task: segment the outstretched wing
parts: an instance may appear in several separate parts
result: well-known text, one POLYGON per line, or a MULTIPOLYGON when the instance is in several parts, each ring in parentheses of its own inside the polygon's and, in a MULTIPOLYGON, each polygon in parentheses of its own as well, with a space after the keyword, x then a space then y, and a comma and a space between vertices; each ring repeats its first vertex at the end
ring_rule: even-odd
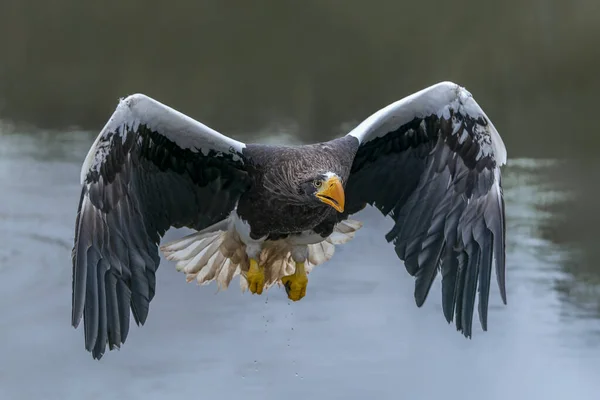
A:
POLYGON ((155 273, 159 263, 158 245, 162 236, 171 226, 201 229, 227 217, 241 194, 248 188, 249 180, 244 169, 243 144, 222 135, 171 108, 141 94, 136 94, 121 100, 114 113, 93 144, 84 162, 81 173, 82 191, 77 215, 73 253, 72 326, 77 327, 83 315, 86 348, 98 360, 104 354, 107 342, 111 350, 125 342, 129 328, 130 306, 137 324, 144 324, 155 289, 155 273))
POLYGON ((505 280, 505 217, 500 166, 506 163, 506 149, 494 126, 467 90, 451 82, 443 82, 427 88, 378 111, 350 132, 360 143, 346 186, 346 215, 357 212, 367 204, 375 206, 385 215, 390 215, 396 223, 385 238, 393 243, 398 256, 405 264, 407 271, 416 278, 414 297, 419 308, 424 303, 439 269, 442 276, 442 298, 444 315, 449 323, 455 318, 456 327, 467 337, 471 336, 475 297, 479 285, 479 317, 483 329, 487 330, 487 315, 491 272, 494 264, 502 300, 506 303, 505 280))

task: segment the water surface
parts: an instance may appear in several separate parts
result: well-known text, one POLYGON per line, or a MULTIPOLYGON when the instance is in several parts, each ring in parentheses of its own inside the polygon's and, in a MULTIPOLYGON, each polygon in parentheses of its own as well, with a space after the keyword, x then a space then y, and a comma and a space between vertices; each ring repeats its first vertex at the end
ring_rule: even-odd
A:
MULTIPOLYGON (((94 137, 82 132, 42 135, 0 134, 0 364, 0 399, 94 399, 235 398, 241 396, 246 399, 363 398, 370 396, 386 399, 597 399, 600 392, 600 306, 596 272, 580 269, 585 248, 567 240, 556 240, 554 232, 562 232, 560 204, 570 201, 570 193, 552 177, 565 163, 549 160, 512 159, 503 173, 508 221, 507 264, 508 306, 502 306, 496 285, 491 290, 488 333, 475 326, 473 340, 466 340, 445 322, 441 309, 440 284, 436 282, 425 305, 419 310, 413 300, 413 281, 383 237, 392 224, 370 208, 357 216, 366 223, 351 243, 337 248, 335 258, 310 274, 307 298, 291 305, 282 289, 273 288, 261 297, 239 292, 236 280, 228 291, 217 293, 215 285, 201 287, 185 283, 184 275, 176 272, 173 264, 163 260, 157 275, 157 292, 144 328, 133 327, 123 349, 107 353, 99 363, 84 350, 83 331, 70 328, 71 284, 71 248, 79 188, 79 167, 94 137)), ((166 241, 186 232, 171 230, 166 241)))

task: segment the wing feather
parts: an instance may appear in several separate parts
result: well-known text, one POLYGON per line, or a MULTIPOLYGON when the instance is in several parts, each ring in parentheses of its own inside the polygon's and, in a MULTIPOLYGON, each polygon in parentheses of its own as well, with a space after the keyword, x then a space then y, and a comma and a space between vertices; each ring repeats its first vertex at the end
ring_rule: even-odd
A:
POLYGON ((72 324, 75 328, 84 317, 85 347, 97 359, 101 358, 108 343, 110 349, 120 347, 126 340, 129 330, 130 308, 137 325, 145 323, 156 286, 155 274, 160 261, 158 245, 162 236, 171 226, 201 229, 225 218, 231 211, 240 195, 247 189, 249 182, 244 166, 243 144, 226 137, 169 107, 139 93, 122 100, 92 146, 82 166, 81 178, 82 190, 76 221, 73 254, 73 279, 72 324))
POLYGON ((479 316, 482 328, 487 330, 487 321, 491 270, 495 267, 502 300, 506 303, 505 278, 505 236, 504 205, 501 183, 500 167, 506 162, 506 148, 492 123, 467 90, 451 82, 441 82, 386 107, 372 115, 348 134, 358 139, 359 145, 346 186, 346 211, 342 218, 359 211, 367 204, 375 206, 385 215, 391 216, 395 223, 385 238, 394 244, 396 254, 404 263, 409 274, 415 277, 415 301, 419 307, 423 305, 439 269, 442 276, 442 306, 444 315, 448 322, 455 321, 456 326, 467 338, 471 336, 475 300, 479 292, 479 316))

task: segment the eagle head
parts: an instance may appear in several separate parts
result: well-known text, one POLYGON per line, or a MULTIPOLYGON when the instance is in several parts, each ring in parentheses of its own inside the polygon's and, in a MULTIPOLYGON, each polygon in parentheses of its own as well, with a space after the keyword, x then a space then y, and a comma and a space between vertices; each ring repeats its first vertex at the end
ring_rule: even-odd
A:
POLYGON ((332 172, 326 172, 324 173, 320 173, 303 182, 301 185, 301 191, 303 195, 309 197, 311 202, 312 201, 323 203, 330 206, 340 213, 344 211, 345 199, 345 195, 342 182, 339 176, 332 172))

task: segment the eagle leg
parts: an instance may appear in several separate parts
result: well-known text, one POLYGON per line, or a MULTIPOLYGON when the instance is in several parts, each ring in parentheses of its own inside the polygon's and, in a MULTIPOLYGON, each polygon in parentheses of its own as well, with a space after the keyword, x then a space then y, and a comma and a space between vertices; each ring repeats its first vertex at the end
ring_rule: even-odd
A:
POLYGON ((262 294, 265 282, 265 270, 264 266, 259 266, 258 262, 255 258, 250 258, 250 264, 248 272, 246 274, 246 278, 248 282, 248 286, 251 293, 260 295, 262 294))
POLYGON ((294 274, 282 277, 281 280, 284 286, 289 299, 293 301, 298 301, 303 298, 306 294, 306 290, 308 282, 307 273, 306 275, 305 266, 303 262, 296 262, 295 266, 295 270, 294 274))

